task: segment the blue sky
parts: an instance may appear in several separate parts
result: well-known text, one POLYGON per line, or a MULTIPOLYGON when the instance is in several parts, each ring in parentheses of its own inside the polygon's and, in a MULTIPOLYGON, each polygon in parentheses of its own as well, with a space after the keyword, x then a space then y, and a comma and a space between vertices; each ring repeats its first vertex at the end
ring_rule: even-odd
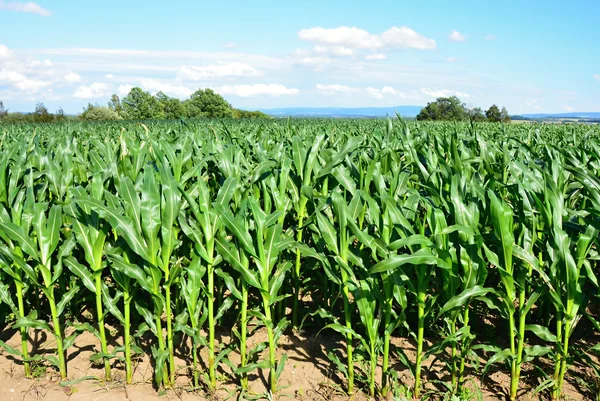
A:
POLYGON ((183 99, 198 88, 214 88, 235 106, 242 108, 423 105, 439 96, 458 95, 467 105, 488 108, 493 102, 507 107, 511 113, 600 111, 600 54, 597 50, 600 40, 599 1, 509 1, 500 2, 462 1, 318 1, 277 2, 269 0, 213 2, 183 1, 113 1, 93 2, 68 0, 27 2, 0 0, 0 98, 10 110, 31 111, 38 100, 44 102, 52 111, 61 106, 68 113, 80 112, 87 103, 106 103, 113 92, 123 96, 134 85, 154 93, 160 91, 183 99))

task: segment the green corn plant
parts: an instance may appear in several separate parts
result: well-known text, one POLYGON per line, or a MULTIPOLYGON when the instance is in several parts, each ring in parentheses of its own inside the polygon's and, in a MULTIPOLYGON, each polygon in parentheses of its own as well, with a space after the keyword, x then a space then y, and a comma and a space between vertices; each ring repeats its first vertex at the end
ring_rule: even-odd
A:
MULTIPOLYGON (((250 255, 244 248, 240 241, 237 237, 232 237, 233 242, 229 242, 221 235, 216 238, 217 250, 219 254, 223 256, 224 260, 228 262, 234 270, 238 271, 240 275, 239 285, 235 286, 232 279, 229 281, 230 276, 226 277, 231 284, 228 287, 234 296, 236 296, 240 302, 240 315, 239 319, 240 325, 238 336, 240 343, 239 349, 240 357, 240 363, 236 370, 240 376, 240 383, 243 391, 248 391, 248 382, 247 371, 257 366, 248 366, 247 336, 248 334, 247 326, 249 318, 248 311, 248 282, 244 276, 250 269, 250 255)), ((248 220, 240 215, 233 216, 232 214, 227 216, 230 223, 237 227, 245 227, 245 232, 249 231, 248 220)), ((221 214, 228 214, 228 210, 223 207, 217 206, 221 214)))
POLYGON ((351 245, 351 233, 348 223, 347 209, 344 204, 344 200, 339 190, 334 190, 331 195, 335 200, 332 199, 332 203, 334 212, 327 208, 324 212, 317 212, 316 218, 319 235, 326 244, 328 250, 339 269, 337 274, 339 275, 340 291, 342 296, 344 321, 343 326, 335 323, 330 327, 339 329, 344 334, 346 341, 346 356, 347 360, 346 367, 348 383, 347 394, 354 394, 354 369, 353 346, 352 316, 350 300, 349 273, 352 272, 352 265, 363 264, 350 249, 351 245))
POLYGON ((75 243, 72 237, 67 238, 59 249, 63 221, 62 210, 60 206, 36 202, 32 187, 28 187, 26 196, 24 218, 32 223, 24 227, 8 221, 0 222, 0 226, 6 237, 19 246, 8 253, 14 263, 19 264, 20 268, 24 270, 33 286, 40 289, 48 301, 50 308, 52 326, 41 320, 37 319, 37 313, 32 313, 28 316, 24 316, 18 319, 15 328, 28 327, 47 330, 53 334, 56 340, 58 358, 49 358, 50 362, 58 367, 61 378, 66 380, 67 372, 65 350, 75 339, 74 334, 65 339, 61 317, 66 307, 79 290, 78 286, 74 285, 58 299, 55 289, 56 285, 61 278, 63 257, 71 253, 75 243), (28 260, 23 260, 26 254, 28 260))
MULTIPOLYGON (((137 277, 142 282, 148 282, 143 280, 145 273, 140 267, 129 262, 129 257, 127 253, 116 247, 106 251, 111 270, 111 275, 120 289, 123 295, 123 312, 122 316, 123 334, 123 342, 122 351, 124 355, 126 374, 126 383, 131 384, 133 380, 132 355, 132 350, 139 355, 144 352, 134 344, 131 334, 131 304, 137 289, 135 285, 137 277)), ((145 286, 146 291, 150 290, 150 286, 145 286)), ((115 300, 108 300, 112 303, 116 303, 115 300)))
MULTIPOLYGON (((456 230, 452 247, 457 256, 452 257, 453 267, 452 271, 459 274, 445 275, 454 282, 459 277, 458 283, 451 285, 461 293, 450 295, 439 313, 440 317, 444 312, 450 312, 451 330, 452 335, 461 337, 460 341, 457 346, 460 352, 460 363, 457 371, 453 370, 453 374, 457 388, 462 385, 466 361, 469 356, 473 359, 477 359, 470 347, 471 342, 475 339, 470 323, 470 304, 476 299, 491 302, 484 297, 492 289, 484 287, 488 272, 486 264, 482 256, 483 240, 478 228, 480 224, 480 187, 474 177, 469 177, 469 172, 465 171, 460 175, 455 175, 452 180, 450 194, 455 226, 449 229, 442 229, 441 235, 456 230), (457 320, 463 325, 457 330, 456 325, 457 320)), ((428 215, 432 215, 429 210, 428 215)))
POLYGON ((214 206, 218 209, 223 223, 231 235, 236 238, 244 249, 254 260, 254 269, 248 269, 242 264, 236 265, 249 286, 256 288, 260 291, 263 309, 260 318, 266 326, 269 349, 269 360, 264 366, 269 367, 269 390, 273 395, 277 390, 277 381, 283 369, 286 359, 285 355, 278 363, 276 359, 277 342, 283 331, 289 322, 283 318, 277 325, 272 318, 272 306, 284 297, 278 294, 285 279, 286 272, 290 270, 291 265, 289 261, 278 263, 280 253, 294 244, 283 236, 280 217, 281 211, 276 211, 268 216, 259 204, 260 199, 249 197, 248 202, 253 225, 253 229, 249 232, 247 228, 251 225, 244 226, 239 219, 235 219, 230 210, 215 202, 214 206))
MULTIPOLYGON (((325 197, 329 191, 328 184, 330 175, 335 173, 337 167, 344 162, 347 156, 359 147, 363 140, 360 136, 351 138, 334 152, 320 156, 320 150, 323 146, 325 139, 324 134, 318 134, 310 144, 304 144, 299 136, 293 136, 291 145, 292 171, 292 182, 291 197, 297 216, 296 240, 298 244, 303 243, 303 235, 308 215, 308 203, 314 191, 322 190, 325 197), (318 164, 322 158, 322 165, 318 164), (317 183, 321 181, 321 188, 317 183)), ((292 324, 294 328, 298 328, 298 302, 300 298, 301 266, 301 250, 297 248, 295 265, 292 274, 294 285, 294 296, 292 308, 292 324)))
MULTIPOLYGON (((3 286, 3 289, 0 295, 3 302, 10 307, 17 318, 23 318, 26 316, 25 301, 25 296, 29 287, 26 271, 21 268, 21 266, 27 266, 24 255, 17 242, 12 241, 3 231, 0 235, 5 243, 0 249, 0 253, 4 256, 0 260, 0 267, 14 283, 14 293, 17 299, 17 305, 15 305, 8 285, 3 286), (18 262, 12 262, 12 258, 17 258, 18 262)), ((25 190, 19 191, 14 200, 14 207, 10 208, 12 212, 10 216, 8 212, 3 206, 0 210, 0 214, 2 221, 11 222, 20 227, 28 223, 21 220, 23 209, 22 203, 25 195, 25 190)), ((18 350, 10 350, 8 351, 20 356, 23 361, 25 376, 30 378, 31 372, 29 360, 28 341, 28 327, 24 326, 20 328, 21 346, 20 355, 18 350)), ((8 350, 8 345, 3 342, 0 345, 8 350)), ((25 226, 25 232, 29 230, 25 226)))
POLYGON ((537 300, 547 291, 542 281, 542 286, 534 284, 533 275, 534 267, 539 270, 539 261, 535 253, 535 245, 539 236, 538 231, 537 216, 530 201, 532 189, 537 187, 534 182, 523 181, 517 184, 518 190, 513 199, 518 205, 519 213, 515 212, 506 201, 502 200, 489 189, 488 194, 490 208, 489 212, 497 243, 489 243, 485 248, 489 261, 499 269, 501 283, 504 288, 499 290, 501 301, 498 306, 501 314, 509 323, 509 348, 503 350, 498 347, 487 347, 495 353, 489 360, 484 369, 484 374, 492 363, 508 361, 511 377, 509 396, 512 400, 517 398, 520 385, 520 377, 523 364, 551 352, 551 347, 537 345, 527 346, 526 333, 531 332, 543 340, 552 340, 553 336, 547 328, 536 324, 527 324, 528 315, 537 300), (520 225, 514 224, 517 216, 519 217, 520 225), (528 184, 529 189, 525 189, 524 184, 528 184), (490 248, 498 248, 497 253, 490 248))
POLYGON ((194 185, 187 189, 180 186, 179 189, 187 204, 183 206, 178 220, 182 231, 192 243, 195 251, 206 264, 206 271, 207 281, 205 285, 207 300, 207 316, 209 332, 208 346, 209 360, 209 385, 212 390, 216 390, 215 322, 215 268, 222 261, 222 256, 216 253, 215 244, 216 236, 222 225, 220 215, 215 208, 214 204, 228 204, 231 200, 238 184, 237 180, 232 177, 226 180, 219 191, 214 202, 209 188, 200 174, 194 185))
MULTIPOLYGON (((104 302, 113 306, 113 299, 103 299, 103 294, 107 294, 102 281, 102 273, 105 266, 103 255, 106 236, 105 228, 101 226, 101 221, 99 216, 90 212, 89 207, 79 208, 72 202, 66 209, 71 218, 73 230, 77 241, 83 252, 87 264, 86 268, 72 256, 67 257, 63 263, 77 276, 88 290, 95 294, 96 304, 97 327, 105 368, 105 380, 111 380, 111 371, 110 360, 106 357, 109 355, 105 330, 105 314, 103 306, 104 302)), ((95 175, 91 183, 91 190, 93 198, 102 201, 104 188, 100 176, 95 175)), ((82 187, 73 189, 75 197, 83 197, 88 194, 82 187)))
MULTIPOLYGON (((307 146, 298 135, 292 138, 292 149, 293 171, 296 183, 292 195, 293 203, 296 213, 297 224, 296 239, 298 243, 302 243, 303 239, 304 226, 307 215, 307 205, 309 198, 306 194, 313 182, 313 171, 318 161, 318 154, 321 144, 324 140, 324 135, 319 135, 314 140, 311 146, 307 146)), ((296 259, 292 274, 294 294, 292 308, 292 327, 298 328, 298 313, 300 295, 301 269, 301 252, 298 248, 296 252, 296 259)))
POLYGON ((569 365, 570 356, 569 352, 570 340, 574 330, 581 317, 582 310, 585 300, 584 287, 587 281, 598 282, 590 266, 588 258, 595 239, 598 235, 598 229, 583 218, 572 218, 567 224, 563 220, 568 211, 565 204, 566 192, 566 181, 569 175, 562 169, 562 161, 559 155, 555 153, 551 153, 554 157, 545 175, 544 202, 538 199, 536 201, 546 225, 549 229, 547 240, 548 261, 550 265, 548 271, 548 280, 552 302, 556 310, 556 350, 554 376, 554 385, 551 398, 557 399, 561 397, 564 379, 569 365))
POLYGON ((158 347, 153 350, 157 368, 155 372, 157 384, 162 382, 166 387, 173 384, 175 372, 171 302, 171 288, 181 272, 181 263, 171 261, 177 242, 178 229, 175 225, 181 202, 175 181, 170 173, 167 160, 163 159, 163 166, 159 169, 160 181, 156 180, 154 167, 149 166, 144 169, 141 191, 137 191, 132 181, 127 177, 121 179, 119 186, 119 198, 114 200, 123 209, 124 213, 112 206, 108 206, 95 198, 75 198, 77 203, 94 211, 109 223, 119 236, 123 238, 133 252, 143 260, 143 268, 146 273, 142 276, 131 276, 139 285, 151 295, 154 307, 154 316, 139 303, 134 304, 149 326, 153 328, 158 338, 158 347), (162 314, 166 314, 167 345, 162 330, 162 314))
MULTIPOLYGON (((190 325, 187 331, 184 325, 180 330, 184 331, 192 340, 192 358, 193 384, 195 388, 199 388, 199 378, 198 355, 199 349, 203 342, 202 337, 201 329, 207 318, 205 303, 205 294, 207 291, 202 280, 206 272, 206 267, 202 265, 200 256, 195 256, 186 268, 181 283, 181 292, 185 302, 186 309, 183 313, 190 319, 190 325)), ((183 320, 178 318, 177 321, 183 320)))

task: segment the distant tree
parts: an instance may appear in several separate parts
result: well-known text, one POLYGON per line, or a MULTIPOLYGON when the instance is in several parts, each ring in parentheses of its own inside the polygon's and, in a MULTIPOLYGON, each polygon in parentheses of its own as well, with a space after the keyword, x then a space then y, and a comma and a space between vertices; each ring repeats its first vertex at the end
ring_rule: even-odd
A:
POLYGON ((84 111, 81 115, 80 118, 85 121, 113 121, 122 120, 122 118, 116 111, 111 108, 103 106, 88 104, 87 108, 84 111))
POLYGON ((446 120, 459 121, 468 119, 468 114, 466 106, 458 97, 454 96, 452 97, 440 97, 433 102, 429 102, 420 112, 417 117, 417 120, 446 120))
POLYGON ((500 122, 501 120, 501 112, 498 106, 494 104, 485 112, 487 119, 491 122, 500 122))
POLYGON ((249 119, 256 118, 270 118, 270 116, 266 114, 259 111, 250 111, 237 109, 233 109, 232 114, 233 114, 233 118, 239 119, 240 118, 251 118, 249 119))
POLYGON ((8 109, 5 109, 4 105, 2 101, 0 101, 0 119, 1 119, 5 118, 8 114, 8 109))
POLYGON ((123 98, 121 102, 124 114, 126 118, 135 120, 156 119, 160 119, 164 118, 164 114, 158 100, 148 92, 143 91, 140 87, 133 87, 128 95, 123 98))
POLYGON ((489 121, 494 122, 510 122, 510 116, 506 107, 502 107, 502 109, 500 109, 497 105, 493 104, 486 112, 486 115, 489 121))
POLYGON ((503 107, 501 111, 501 116, 500 114, 501 120, 501 121, 506 122, 510 122, 511 120, 511 118, 506 107, 503 107))
POLYGON ((108 107, 113 110, 119 115, 123 114, 123 109, 120 98, 117 94, 112 94, 111 99, 108 103, 108 107))
POLYGON ((61 106, 55 114, 55 119, 57 122, 61 122, 66 120, 66 117, 63 109, 61 106))
POLYGON ((186 116, 186 112, 185 108, 183 104, 180 99, 170 97, 161 91, 155 96, 159 103, 164 115, 164 119, 178 119, 182 118, 186 116))
POLYGON ((37 102, 35 110, 33 114, 34 114, 34 121, 37 122, 51 122, 53 119, 53 115, 49 112, 47 108, 43 103, 39 102, 37 102))
POLYGON ((204 117, 209 118, 224 118, 233 116, 233 111, 232 107, 222 96, 210 89, 200 89, 191 95, 189 99, 184 102, 187 117, 192 118, 200 118, 204 117))
POLYGON ((480 107, 478 107, 468 110, 468 114, 469 118, 470 121, 479 122, 486 121, 486 117, 483 111, 480 107))

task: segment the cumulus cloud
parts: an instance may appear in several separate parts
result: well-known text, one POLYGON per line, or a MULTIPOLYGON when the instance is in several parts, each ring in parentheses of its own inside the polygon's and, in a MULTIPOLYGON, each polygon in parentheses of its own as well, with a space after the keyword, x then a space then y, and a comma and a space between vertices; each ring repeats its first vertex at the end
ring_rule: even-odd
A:
POLYGON ((227 85, 217 88, 217 92, 226 95, 232 95, 242 97, 265 96, 297 95, 300 91, 295 88, 287 88, 286 86, 279 84, 251 84, 247 85, 227 85))
POLYGON ((435 90, 428 88, 421 88, 421 93, 427 96, 435 98, 442 97, 456 96, 460 98, 471 98, 470 94, 464 92, 448 90, 448 89, 435 90))
POLYGON ((484 38, 484 40, 491 41, 493 41, 497 39, 498 38, 494 35, 486 35, 484 38))
POLYGON ((380 34, 373 34, 363 29, 352 27, 341 26, 337 28, 325 28, 319 27, 303 29, 298 32, 298 37, 303 40, 323 45, 338 46, 355 49, 377 49, 385 47, 396 48, 410 48, 422 50, 436 49, 436 44, 434 40, 426 37, 407 27, 393 27, 380 34))
POLYGON ((351 56, 355 53, 354 49, 342 46, 335 46, 331 47, 323 46, 315 46, 313 51, 318 54, 331 54, 335 56, 351 56))
POLYGON ((366 91, 369 97, 376 99, 383 99, 385 95, 396 95, 400 92, 396 91, 394 88, 387 86, 382 87, 384 88, 379 89, 371 87, 366 88, 366 91))
POLYGON ((12 57, 12 52, 7 46, 0 44, 0 60, 5 59, 12 57))
POLYGON ((594 74, 593 77, 594 79, 600 82, 600 74, 594 74))
POLYGON ((450 41, 457 42, 465 42, 466 40, 466 36, 459 32, 460 31, 453 30, 449 35, 448 37, 450 41))
POLYGON ((322 70, 326 64, 330 64, 333 60, 325 53, 328 51, 326 47, 318 46, 313 49, 314 53, 308 50, 302 49, 297 49, 292 52, 290 59, 292 63, 297 64, 303 65, 314 69, 318 71, 322 70))
POLYGON ((79 86, 73 95, 74 97, 84 99, 91 99, 100 98, 108 95, 110 88, 108 84, 100 82, 95 82, 88 86, 79 86))
POLYGON ((48 59, 34 59, 31 55, 13 51, 6 46, 0 44, 0 86, 6 87, 13 96, 20 96, 24 95, 28 96, 37 95, 48 99, 58 97, 51 90, 50 85, 66 86, 79 82, 81 78, 79 75, 61 65, 57 65, 48 59))
POLYGON ((196 66, 189 66, 185 65, 180 67, 179 72, 180 78, 195 81, 199 81, 204 79, 217 78, 235 77, 256 76, 260 75, 259 71, 247 64, 236 62, 237 63, 232 63, 216 65, 196 66))
POLYGON ((81 81, 81 77, 79 74, 69 71, 69 72, 65 74, 64 79, 67 82, 74 83, 79 82, 81 81))
POLYGON ((120 85, 117 90, 117 94, 120 96, 126 96, 131 90, 135 86, 131 85, 120 85))
POLYGON ((16 89, 30 94, 35 93, 41 89, 45 87, 49 86, 53 83, 51 81, 47 81, 36 79, 32 79, 19 72, 1 67, 0 72, 0 84, 4 83, 16 89))
POLYGON ((115 78, 115 76, 114 75, 109 73, 110 74, 106 74, 105 77, 106 79, 111 80, 115 78))
POLYGON ((347 95, 361 92, 361 89, 347 86, 343 85, 335 84, 330 85, 316 84, 316 88, 318 92, 327 95, 333 95, 342 94, 347 95))
POLYGON ((150 92, 155 93, 160 91, 166 94, 174 96, 181 98, 185 98, 190 96, 193 92, 192 90, 184 86, 180 85, 175 85, 167 83, 162 82, 154 79, 150 79, 142 78, 140 80, 140 84, 143 89, 150 92))
POLYGON ((375 54, 370 54, 365 56, 365 59, 368 60, 383 60, 387 59, 387 56, 385 54, 381 53, 373 53, 375 54))
POLYGON ((25 2, 27 3, 19 2, 7 2, 0 0, 0 10, 4 10, 16 12, 31 13, 46 17, 50 16, 52 14, 49 10, 45 9, 36 3, 32 2, 25 2))
POLYGON ((527 102, 526 101, 526 106, 527 106, 536 110, 540 110, 543 108, 538 104, 537 100, 531 100, 527 102))

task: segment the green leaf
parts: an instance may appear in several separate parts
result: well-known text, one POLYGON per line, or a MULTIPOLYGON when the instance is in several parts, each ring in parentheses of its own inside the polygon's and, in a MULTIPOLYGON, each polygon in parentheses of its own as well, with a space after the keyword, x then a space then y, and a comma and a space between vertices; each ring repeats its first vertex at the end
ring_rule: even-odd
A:
POLYGON ((70 256, 63 261, 67 266, 76 276, 80 278, 83 284, 90 292, 95 293, 96 290, 94 280, 88 269, 76 261, 74 257, 70 256))
POLYGON ((423 248, 411 254, 400 254, 391 256, 374 265, 369 271, 372 274, 392 271, 406 264, 415 265, 444 265, 443 261, 432 254, 430 250, 426 248, 423 248))
POLYGON ((525 326, 525 330, 533 332, 536 336, 543 340, 548 342, 555 343, 558 341, 558 338, 546 327, 535 324, 529 324, 525 326))

